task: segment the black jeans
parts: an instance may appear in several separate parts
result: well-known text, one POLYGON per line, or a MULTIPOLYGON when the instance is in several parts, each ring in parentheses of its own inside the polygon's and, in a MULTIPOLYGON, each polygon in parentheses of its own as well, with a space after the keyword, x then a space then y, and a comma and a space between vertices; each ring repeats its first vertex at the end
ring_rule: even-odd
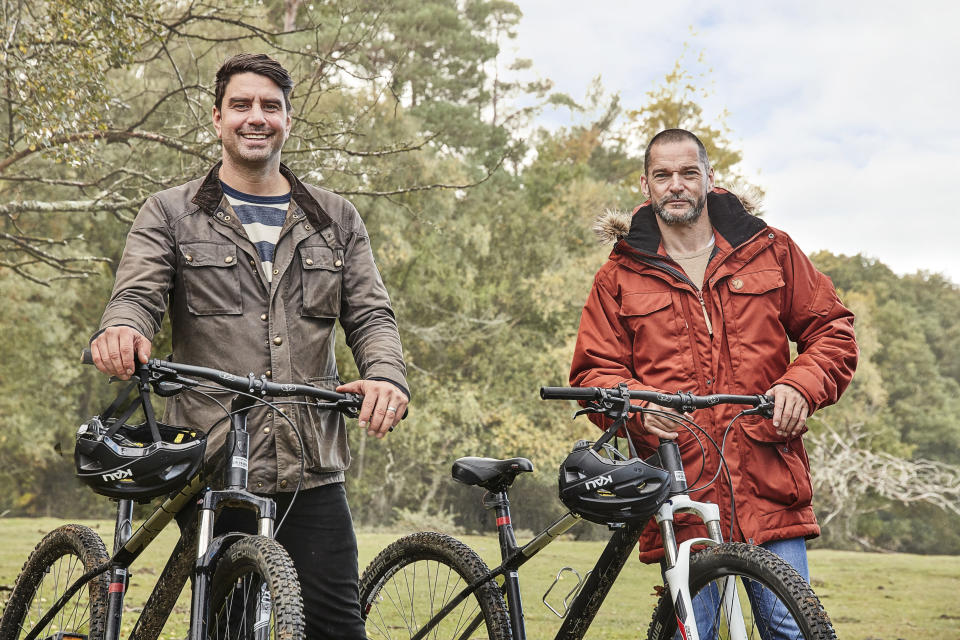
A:
MULTIPOLYGON (((301 491, 294 502, 293 507, 276 537, 290 555, 298 574, 302 592, 306 622, 306 639, 311 640, 366 640, 359 604, 357 544, 343 483, 336 483, 301 491)), ((214 535, 229 531, 257 532, 253 511, 225 509, 216 520, 214 535)), ((277 504, 277 524, 289 506, 292 492, 272 495, 277 504)))

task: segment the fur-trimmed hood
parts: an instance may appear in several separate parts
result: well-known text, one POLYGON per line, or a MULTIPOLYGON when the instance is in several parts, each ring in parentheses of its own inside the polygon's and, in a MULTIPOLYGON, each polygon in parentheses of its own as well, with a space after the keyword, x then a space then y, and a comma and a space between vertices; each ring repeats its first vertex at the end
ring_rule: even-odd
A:
MULTIPOLYGON (((630 231, 634 215, 649 204, 649 200, 632 212, 615 209, 605 209, 595 220, 592 228, 600 244, 614 244, 627 237, 630 231)), ((762 194, 755 188, 751 187, 739 190, 735 193, 727 189, 716 187, 710 193, 729 193, 738 199, 745 212, 756 215, 761 209, 762 203, 762 194)))

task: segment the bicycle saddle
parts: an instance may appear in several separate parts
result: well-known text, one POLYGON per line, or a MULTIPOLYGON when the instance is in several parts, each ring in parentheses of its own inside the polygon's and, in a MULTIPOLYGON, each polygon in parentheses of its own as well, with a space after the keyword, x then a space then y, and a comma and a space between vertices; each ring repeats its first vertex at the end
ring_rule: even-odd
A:
POLYGON ((519 473, 533 471, 533 465, 530 460, 521 457, 502 460, 489 458, 473 457, 464 457, 455 461, 452 467, 452 475, 454 479, 468 485, 479 486, 488 490, 496 492, 505 490, 511 486, 519 473))

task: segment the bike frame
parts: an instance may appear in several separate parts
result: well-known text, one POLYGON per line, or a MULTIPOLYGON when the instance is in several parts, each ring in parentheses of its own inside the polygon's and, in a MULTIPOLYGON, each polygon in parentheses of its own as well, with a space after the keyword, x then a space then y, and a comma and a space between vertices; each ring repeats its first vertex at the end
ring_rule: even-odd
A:
MULTIPOLYGON (((259 536, 273 537, 276 508, 273 500, 246 492, 249 443, 249 435, 246 429, 247 411, 258 401, 246 394, 235 397, 231 409, 231 427, 224 446, 227 463, 225 471, 225 490, 213 490, 205 487, 201 472, 194 476, 186 486, 163 501, 136 531, 132 531, 133 500, 118 499, 113 555, 106 570, 110 573, 105 640, 119 640, 124 598, 129 582, 129 567, 175 516, 195 502, 199 504, 197 546, 197 552, 194 559, 189 640, 205 640, 210 616, 209 601, 212 574, 221 555, 235 540, 251 534, 233 532, 214 537, 213 530, 216 513, 222 507, 252 509, 257 515, 259 536)), ((82 576, 74 583, 23 640, 32 640, 80 588, 103 571, 82 576)), ((189 557, 177 558, 175 550, 159 580, 163 580, 168 570, 189 557)), ((268 607, 269 595, 262 586, 260 600, 268 607)), ((147 612, 154 604, 152 594, 142 609, 147 612)), ((256 632, 265 639, 269 631, 265 626, 256 632)), ((269 608, 257 609, 269 616, 269 608)))
MULTIPOLYGON (((657 511, 655 518, 660 528, 665 552, 665 578, 678 613, 678 628, 685 628, 687 640, 699 640, 689 586, 689 564, 692 547, 699 545, 715 546, 723 542, 721 530, 719 508, 715 504, 695 501, 689 498, 676 442, 666 441, 661 443, 659 454, 664 467, 670 474, 672 484, 670 497, 657 511), (677 545, 672 522, 676 513, 696 514, 705 524, 710 537, 689 540, 677 545)), ((502 563, 476 583, 465 588, 420 628, 411 640, 425 638, 434 627, 457 606, 489 580, 496 579, 507 600, 513 640, 527 640, 522 601, 520 594, 519 568, 580 521, 580 516, 568 512, 521 547, 517 542, 512 524, 507 490, 488 493, 484 499, 484 506, 495 511, 502 563)), ((582 640, 623 567, 636 546, 641 531, 646 522, 617 526, 593 568, 584 580, 567 611, 555 640, 582 640)), ((746 638, 746 631, 735 585, 729 577, 723 588, 724 607, 733 638, 746 638)), ((479 613, 464 632, 464 637, 483 623, 483 614, 479 613)))

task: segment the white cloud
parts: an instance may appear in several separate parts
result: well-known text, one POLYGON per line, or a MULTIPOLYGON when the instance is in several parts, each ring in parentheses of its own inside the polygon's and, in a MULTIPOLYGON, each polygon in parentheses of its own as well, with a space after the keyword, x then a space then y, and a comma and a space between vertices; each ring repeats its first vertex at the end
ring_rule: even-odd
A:
POLYGON ((708 113, 728 109, 728 121, 744 153, 744 168, 767 190, 768 221, 793 235, 804 249, 867 254, 903 273, 919 270, 940 271, 960 284, 960 254, 953 246, 960 238, 960 225, 956 202, 960 121, 955 116, 960 98, 960 41, 953 32, 960 21, 960 4, 928 1, 909 4, 884 2, 718 3, 690 0, 657 4, 607 0, 590 4, 568 0, 520 0, 524 14, 516 47, 519 56, 532 58, 538 71, 556 81, 558 89, 580 97, 590 79, 601 73, 606 88, 620 92, 627 107, 641 106, 646 92, 658 84, 689 43, 686 61, 697 72, 696 54, 703 50, 713 94, 703 102, 708 113))

